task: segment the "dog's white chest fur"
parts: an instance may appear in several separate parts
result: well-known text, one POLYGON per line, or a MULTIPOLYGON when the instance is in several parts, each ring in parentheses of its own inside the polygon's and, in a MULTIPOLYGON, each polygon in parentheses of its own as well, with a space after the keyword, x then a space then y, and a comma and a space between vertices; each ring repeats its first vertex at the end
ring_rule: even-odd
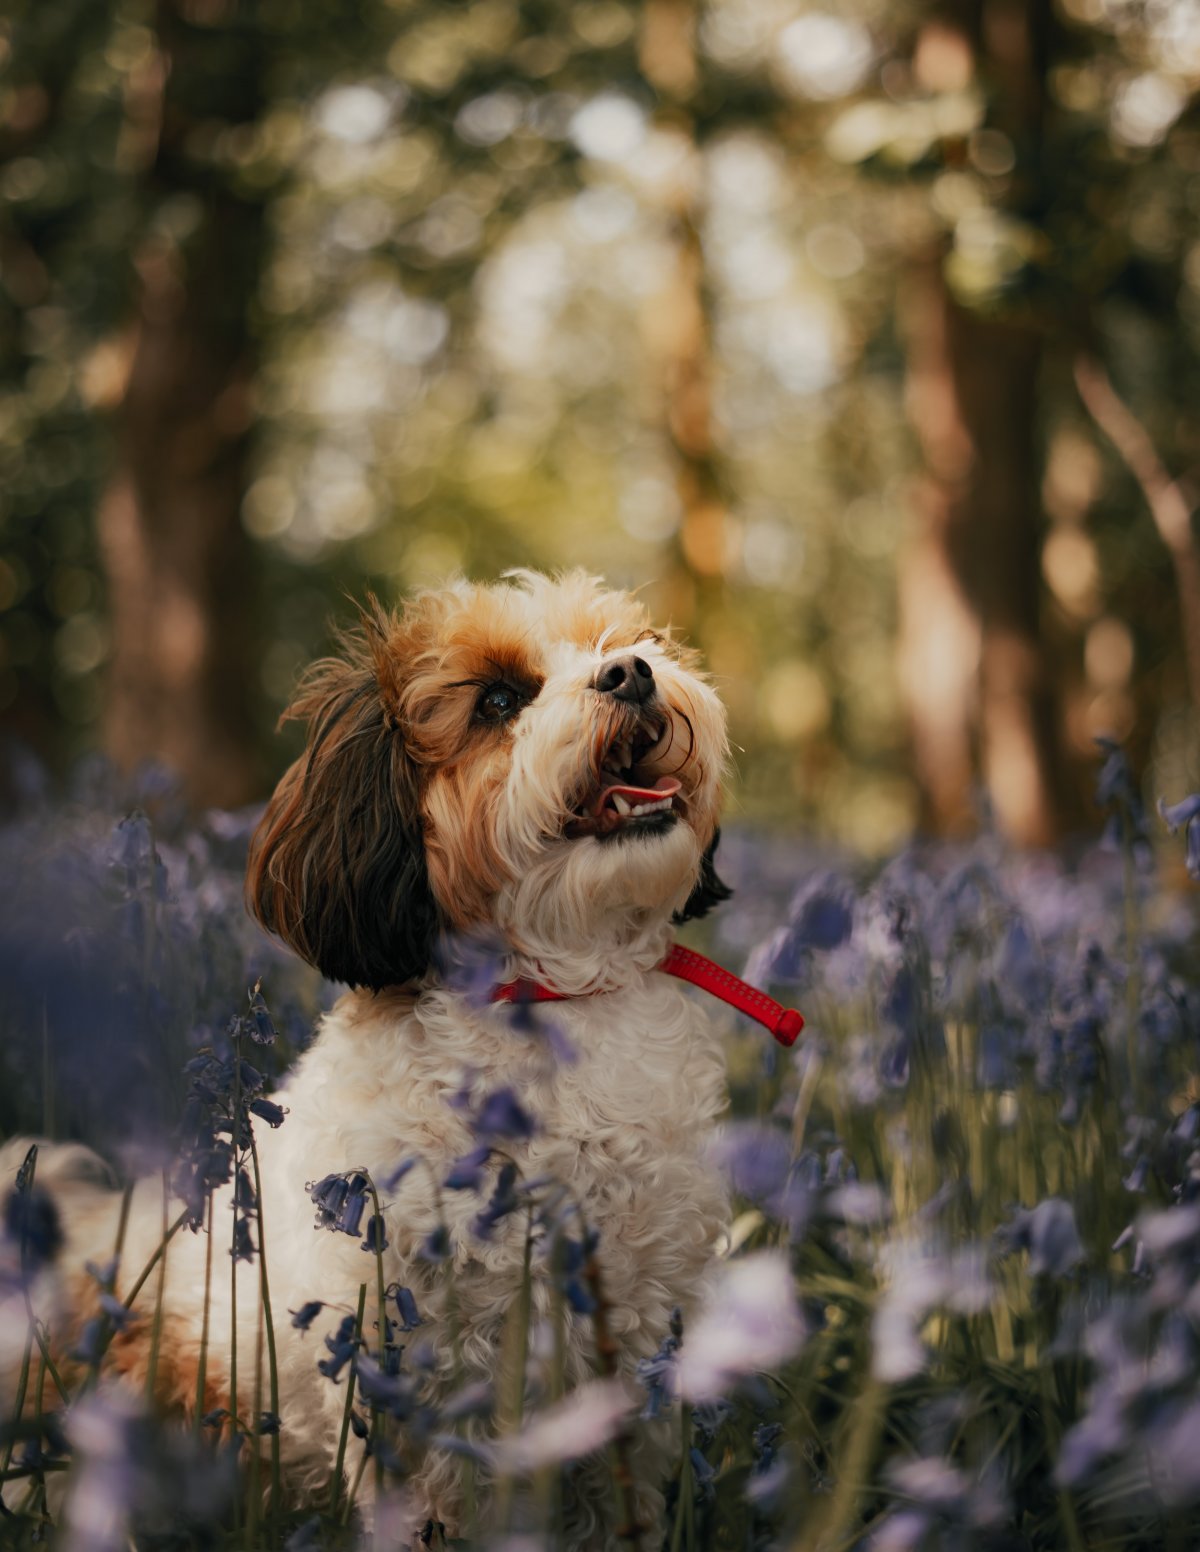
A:
MULTIPOLYGON (((511 1008, 472 1009, 450 992, 430 992, 418 1001, 391 995, 348 994, 332 1009, 282 1097, 292 1113, 267 1143, 264 1189, 272 1269, 280 1255, 289 1260, 285 1285, 294 1299, 321 1299, 332 1306, 325 1327, 354 1306, 360 1282, 374 1288, 374 1262, 351 1236, 314 1230, 304 1182, 359 1167, 384 1180, 405 1157, 422 1159, 384 1199, 388 1247, 384 1254, 384 1278, 413 1288, 427 1326, 414 1339, 431 1339, 447 1385, 451 1381, 445 1312, 445 1269, 421 1257, 441 1213, 450 1232, 464 1363, 473 1379, 495 1375, 505 1322, 521 1280, 527 1217, 517 1212, 483 1238, 473 1226, 500 1166, 493 1161, 483 1193, 438 1189, 452 1162, 478 1145, 469 1113, 449 1103, 472 1074, 477 1097, 509 1085, 537 1124, 531 1141, 494 1140, 528 1180, 551 1179, 565 1187, 597 1234, 603 1289, 626 1373, 662 1341, 673 1305, 692 1302, 726 1215, 725 1189, 703 1154, 714 1120, 725 1104, 723 1064, 705 1008, 669 978, 652 971, 621 991, 550 1005, 541 1017, 554 1019, 574 1052, 573 1061, 554 1054, 543 1036, 514 1029, 511 1008)), ((316 1372, 320 1337, 289 1333, 283 1360, 291 1375, 292 1432, 330 1434, 329 1416, 343 1396, 316 1372), (314 1400, 326 1421, 314 1430, 314 1400)), ((574 1384, 594 1369, 594 1340, 589 1321, 570 1320, 568 1374, 574 1384)), ((453 1517, 454 1483, 428 1482, 429 1497, 445 1518, 453 1517)), ((535 1280, 535 1313, 549 1313, 549 1279, 543 1269, 535 1280)))

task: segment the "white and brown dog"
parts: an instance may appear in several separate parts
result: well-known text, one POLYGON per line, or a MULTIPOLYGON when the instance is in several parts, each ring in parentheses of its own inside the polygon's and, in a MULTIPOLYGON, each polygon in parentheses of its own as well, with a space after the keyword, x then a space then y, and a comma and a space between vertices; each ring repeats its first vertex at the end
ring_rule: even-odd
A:
MULTIPOLYGON (((527 1177, 552 1177, 568 1189, 597 1233, 609 1324, 625 1373, 661 1343, 673 1306, 692 1302, 726 1214, 725 1192, 704 1151, 725 1099, 722 1058, 703 1007, 658 970, 677 924, 725 896, 711 864, 726 751, 724 712, 690 653, 650 627, 642 604, 583 575, 518 574, 497 587, 458 583, 419 595, 396 615, 373 608, 336 656, 311 669, 289 714, 308 722, 308 748, 282 779, 253 839, 246 891, 258 920, 346 990, 278 1095, 289 1111, 286 1125, 261 1137, 267 1257, 280 1351, 282 1446, 290 1490, 300 1496, 325 1489, 337 1442, 345 1391, 318 1373, 319 1339, 291 1329, 286 1312, 312 1300, 353 1311, 360 1282, 374 1278, 355 1238, 315 1232, 305 1182, 357 1167, 385 1179, 402 1158, 420 1154, 433 1168, 413 1170, 386 1202, 385 1278, 414 1289, 438 1358, 434 1385, 451 1386, 443 1272, 418 1254, 437 1224, 436 1181, 477 1142, 452 1100, 469 1074, 479 1092, 510 1087, 538 1122, 533 1138, 505 1145, 527 1177), (567 996, 553 1010, 576 1058, 556 1065, 502 1007, 482 1006, 445 986, 435 970, 438 940, 484 928, 505 944, 507 976, 528 978, 567 996)), ((526 1220, 514 1214, 485 1239, 472 1231, 479 1199, 451 1191, 442 1197, 450 1231, 462 1365, 472 1378, 495 1373, 507 1313, 521 1284, 526 1220)), ((166 1402, 186 1408, 194 1401, 203 1283, 203 1236, 181 1235, 171 1244, 157 1386, 166 1402)), ((431 1449, 409 1486, 414 1514, 462 1535, 461 1460, 431 1449)), ((62 1192, 70 1258, 111 1254, 115 1203, 108 1191, 62 1192)), ((613 1533, 607 1467, 583 1467, 571 1511, 575 1544, 600 1544, 613 1533)), ((162 1220, 159 1187, 149 1182, 136 1194, 124 1259, 133 1268, 152 1252, 162 1220)), ((228 1406, 228 1317, 214 1300, 206 1404, 228 1406)), ((638 1450, 639 1516, 652 1525, 670 1446, 638 1450)), ((566 1379, 575 1385, 595 1372, 594 1337, 587 1318, 570 1319, 566 1379)), ((240 1346, 252 1373, 258 1280, 245 1274, 240 1346)), ((147 1344, 123 1335, 113 1352, 133 1380, 144 1376, 147 1344)), ((534 1316, 548 1316, 550 1291, 535 1279, 534 1316)), ((239 1379, 238 1413, 251 1415, 250 1378, 239 1379)), ((62 1299, 77 1308, 78 1282, 62 1299)))

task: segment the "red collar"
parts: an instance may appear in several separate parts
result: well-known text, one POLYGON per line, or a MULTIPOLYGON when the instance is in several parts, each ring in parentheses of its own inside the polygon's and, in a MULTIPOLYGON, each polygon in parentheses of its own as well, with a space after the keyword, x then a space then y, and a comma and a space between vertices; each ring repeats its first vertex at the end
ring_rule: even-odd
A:
MULTIPOLYGON (((780 1045, 791 1047, 804 1027, 804 1019, 798 1011, 786 1008, 705 956, 679 945, 673 945, 656 969, 696 985, 765 1026, 780 1045)), ((540 1002, 570 1000, 572 994, 561 993, 541 983, 524 978, 495 986, 490 995, 491 1002, 540 1002)))

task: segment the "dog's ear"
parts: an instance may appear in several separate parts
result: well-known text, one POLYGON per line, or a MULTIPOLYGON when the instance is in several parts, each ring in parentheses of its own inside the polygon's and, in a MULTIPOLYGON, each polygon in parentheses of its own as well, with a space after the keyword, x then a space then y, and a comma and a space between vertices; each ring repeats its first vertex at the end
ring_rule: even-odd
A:
POLYGON ((719 827, 703 856, 698 881, 683 908, 674 914, 673 921, 678 924, 705 916, 710 910, 732 896, 733 892, 719 877, 715 868, 714 858, 720 839, 719 827))
POLYGON ((345 639, 346 658, 324 660, 309 671, 284 719, 306 719, 310 729, 307 749, 282 779, 252 837, 246 884, 247 904, 258 920, 331 980, 377 990, 421 976, 428 969, 439 930, 439 915, 428 879, 415 767, 385 702, 379 679, 384 620, 366 617, 362 633, 345 639))

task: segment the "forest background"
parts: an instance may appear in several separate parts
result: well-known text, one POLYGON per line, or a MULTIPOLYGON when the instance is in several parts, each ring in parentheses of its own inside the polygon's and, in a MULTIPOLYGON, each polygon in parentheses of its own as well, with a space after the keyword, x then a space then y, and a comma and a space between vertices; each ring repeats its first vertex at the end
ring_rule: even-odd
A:
POLYGON ((175 770, 195 804, 232 806, 263 797, 292 747, 271 731, 298 674, 368 588, 388 599, 452 573, 580 564, 645 592, 653 611, 700 645, 730 709, 737 752, 734 816, 799 827, 880 854, 916 828, 959 835, 989 813, 1019 843, 1060 841, 1088 826, 1095 735, 1123 738, 1154 792, 1194 791, 1200 776, 1200 569, 1192 520, 1200 481, 1200 110, 1200 7, 1195 0, 846 0, 825 10, 798 0, 368 0, 354 7, 270 0, 9 0, 0 23, 0 682, 7 800, 19 800, 33 756, 55 773, 96 748, 127 769, 152 760, 175 770))

